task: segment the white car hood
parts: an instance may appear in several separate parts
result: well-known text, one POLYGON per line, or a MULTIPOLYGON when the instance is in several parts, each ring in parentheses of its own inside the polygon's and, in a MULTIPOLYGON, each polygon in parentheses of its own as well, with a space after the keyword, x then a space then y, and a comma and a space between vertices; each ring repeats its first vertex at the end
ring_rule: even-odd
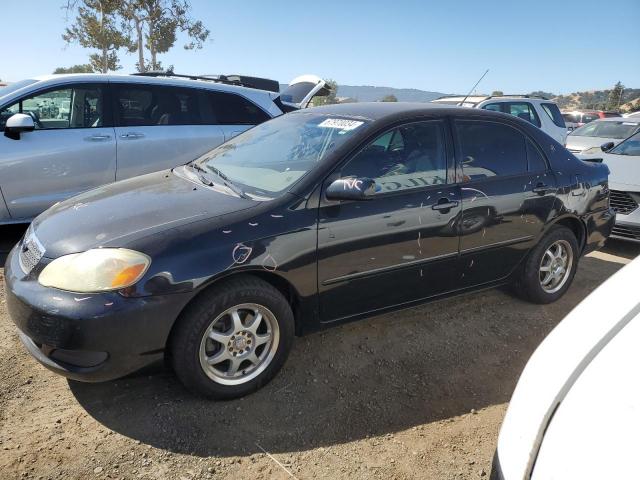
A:
POLYGON ((621 139, 616 139, 600 137, 596 137, 580 136, 568 134, 566 138, 566 148, 570 150, 576 150, 583 151, 592 147, 600 147, 603 143, 613 142, 616 144, 620 143, 621 139))
POLYGON ((637 478, 638 431, 640 421, 640 315, 636 317, 607 344, 575 382, 557 410, 545 434, 534 468, 532 480, 558 480, 575 479, 588 480, 637 478))
POLYGON ((519 379, 502 426, 498 442, 498 459, 505 479, 525 479, 529 476, 540 447, 545 430, 554 411, 565 398, 592 361, 603 349, 640 311, 640 300, 637 287, 640 274, 640 258, 618 272, 598 288, 582 302, 554 329, 533 354, 519 379))
POLYGON ((609 166, 610 171, 609 180, 609 187, 614 190, 633 191, 640 192, 640 156, 620 155, 603 153, 602 155, 597 155, 598 158, 602 157, 605 164, 609 166))

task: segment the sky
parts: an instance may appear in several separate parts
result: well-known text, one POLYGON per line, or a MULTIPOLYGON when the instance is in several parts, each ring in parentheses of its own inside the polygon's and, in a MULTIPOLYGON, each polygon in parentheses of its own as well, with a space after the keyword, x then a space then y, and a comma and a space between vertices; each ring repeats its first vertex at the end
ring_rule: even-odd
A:
MULTIPOLYGON (((191 0, 193 16, 203 21, 211 32, 211 40, 199 51, 183 50, 184 39, 160 58, 164 66, 173 65, 176 73, 200 74, 237 73, 273 78, 284 83, 301 74, 312 73, 349 85, 369 85, 419 89, 448 93, 466 93, 488 68, 489 72, 478 88, 479 92, 523 93, 538 90, 563 94, 575 91, 606 89, 620 81, 628 87, 640 89, 640 0, 499 0, 473 1, 451 0, 339 1, 251 0, 235 1, 191 0)), ((21 2, 4 0, 1 6, 4 44, 0 50, 0 80, 12 81, 52 72, 56 67, 87 63, 90 51, 75 45, 66 45, 61 36, 66 26, 64 0, 30 0, 21 2)), ((123 51, 121 55, 122 73, 133 72, 137 56, 123 51)))

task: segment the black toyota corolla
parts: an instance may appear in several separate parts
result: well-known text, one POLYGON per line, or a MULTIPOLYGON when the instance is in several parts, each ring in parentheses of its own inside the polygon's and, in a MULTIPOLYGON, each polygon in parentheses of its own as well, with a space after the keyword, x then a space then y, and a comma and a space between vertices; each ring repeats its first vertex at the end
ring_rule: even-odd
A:
POLYGON ((100 381, 121 377, 165 356, 186 387, 214 398, 232 398, 252 392, 268 382, 283 365, 296 335, 474 289, 509 284, 523 297, 540 304, 556 300, 570 287, 580 256, 604 244, 615 219, 609 206, 608 168, 600 163, 579 161, 561 145, 529 123, 505 114, 471 109, 408 104, 378 103, 329 106, 291 113, 255 127, 184 166, 101 187, 54 206, 37 218, 8 257, 5 271, 8 309, 29 352, 48 368, 77 380, 100 381))

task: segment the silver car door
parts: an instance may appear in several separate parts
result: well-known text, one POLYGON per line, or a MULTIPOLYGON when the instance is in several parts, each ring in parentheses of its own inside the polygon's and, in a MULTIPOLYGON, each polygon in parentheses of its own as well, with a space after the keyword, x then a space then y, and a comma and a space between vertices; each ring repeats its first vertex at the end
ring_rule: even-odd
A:
POLYGON ((91 83, 60 86, 26 96, 1 109, 0 117, 6 121, 5 111, 32 115, 35 125, 35 131, 22 133, 18 141, 0 135, 0 187, 12 220, 29 220, 57 202, 92 188, 114 181, 116 164, 116 146, 114 130, 104 100, 106 84, 91 83))
POLYGON ((201 90, 181 87, 138 84, 112 83, 116 124, 115 130, 117 141, 117 169, 116 176, 118 180, 177 166, 190 161, 224 142, 224 133, 219 126, 208 122, 200 104, 201 90))

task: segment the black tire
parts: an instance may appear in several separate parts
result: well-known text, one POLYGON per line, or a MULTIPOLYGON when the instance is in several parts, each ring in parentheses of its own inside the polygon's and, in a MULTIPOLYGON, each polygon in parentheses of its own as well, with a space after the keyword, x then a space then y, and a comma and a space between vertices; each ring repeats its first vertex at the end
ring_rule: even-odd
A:
POLYGON ((182 383, 191 391, 209 398, 226 400, 243 396, 258 390, 269 382, 282 367, 292 346, 294 335, 294 318, 290 305, 281 293, 270 284, 258 278, 248 275, 242 275, 231 279, 200 294, 182 313, 175 326, 169 344, 171 366, 182 383), (205 372, 200 360, 200 351, 201 343, 213 320, 230 308, 240 304, 257 304, 265 307, 274 315, 279 331, 279 339, 275 353, 265 369, 254 378, 237 385, 227 385, 219 383, 205 372))
POLYGON ((528 301, 539 304, 547 304, 553 302, 562 297, 570 286, 576 273, 579 259, 579 248, 578 243, 574 234, 569 228, 558 225, 552 227, 550 230, 532 250, 528 255, 518 274, 514 287, 515 293, 520 297, 528 301), (559 241, 564 241, 572 249, 572 260, 568 275, 562 286, 556 291, 552 293, 547 291, 542 287, 540 279, 540 268, 541 262, 545 253, 550 246, 559 241))

